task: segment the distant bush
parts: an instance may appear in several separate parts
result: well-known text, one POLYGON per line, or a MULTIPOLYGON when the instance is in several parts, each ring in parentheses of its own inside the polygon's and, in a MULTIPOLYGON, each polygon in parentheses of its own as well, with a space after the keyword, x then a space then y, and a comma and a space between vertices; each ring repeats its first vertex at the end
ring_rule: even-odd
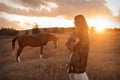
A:
POLYGON ((43 27, 42 32, 47 32, 47 33, 51 32, 51 29, 49 28, 44 28, 43 27))
POLYGON ((25 35, 28 35, 29 33, 29 31, 25 31, 25 35))
POLYGON ((16 30, 12 28, 1 28, 0 31, 0 35, 2 36, 6 35, 7 36, 13 36, 18 35, 19 32, 16 30))
POLYGON ((106 28, 106 31, 109 32, 120 32, 120 28, 116 28, 110 29, 112 28, 106 28))
POLYGON ((40 33, 38 26, 39 25, 35 25, 33 29, 32 30, 32 34, 36 34, 40 33))
POLYGON ((56 27, 52 29, 52 32, 55 33, 59 33, 60 31, 60 29, 56 27))
POLYGON ((76 29, 72 27, 68 28, 63 28, 65 27, 60 28, 56 27, 54 28, 43 28, 42 30, 43 32, 54 33, 60 33, 61 34, 66 32, 70 32, 76 29))
POLYGON ((90 29, 90 33, 94 33, 96 30, 94 26, 93 25, 90 29))

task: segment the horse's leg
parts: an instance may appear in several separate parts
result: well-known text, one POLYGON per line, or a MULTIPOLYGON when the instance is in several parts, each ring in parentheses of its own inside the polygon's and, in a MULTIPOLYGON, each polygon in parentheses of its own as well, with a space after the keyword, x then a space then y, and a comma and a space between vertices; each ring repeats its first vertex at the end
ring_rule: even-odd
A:
POLYGON ((42 59, 43 47, 44 46, 41 46, 40 55, 40 59, 42 59))
POLYGON ((21 62, 20 57, 19 57, 24 47, 19 47, 18 51, 17 52, 17 57, 16 58, 17 62, 21 62))

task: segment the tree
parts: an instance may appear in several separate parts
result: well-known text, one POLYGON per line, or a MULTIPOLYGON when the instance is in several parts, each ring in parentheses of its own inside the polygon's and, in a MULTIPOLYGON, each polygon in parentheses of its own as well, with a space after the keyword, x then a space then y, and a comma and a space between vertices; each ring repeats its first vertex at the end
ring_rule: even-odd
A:
POLYGON ((15 36, 19 34, 19 31, 16 30, 12 28, 1 28, 0 31, 0 35, 3 36, 15 36))
POLYGON ((32 30, 32 34, 36 34, 40 33, 38 25, 35 25, 33 29, 32 30))

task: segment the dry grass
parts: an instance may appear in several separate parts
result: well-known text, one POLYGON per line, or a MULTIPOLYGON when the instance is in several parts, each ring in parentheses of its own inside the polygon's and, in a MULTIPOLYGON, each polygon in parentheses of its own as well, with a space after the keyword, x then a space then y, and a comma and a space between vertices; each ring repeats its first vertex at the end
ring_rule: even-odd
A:
MULTIPOLYGON (((53 45, 54 44, 50 43, 45 47, 43 57, 45 59, 41 60, 39 58, 39 48, 26 47, 23 51, 21 56, 22 62, 23 63, 16 63, 15 58, 16 57, 11 54, 11 42, 12 38, 8 37, 10 38, 4 37, 6 38, 0 38, 0 80, 69 80, 64 66, 65 64, 65 58, 67 51, 65 45, 65 43, 69 35, 69 33, 63 33, 65 34, 57 35, 61 37, 60 38, 57 49, 54 49, 53 45)), ((90 37, 90 42, 91 42, 90 46, 90 50, 88 63, 87 68, 87 72, 90 79, 91 80, 120 80, 120 38, 119 36, 120 34, 119 32, 111 32, 113 33, 108 32, 110 33, 95 34, 91 34, 90 37)))

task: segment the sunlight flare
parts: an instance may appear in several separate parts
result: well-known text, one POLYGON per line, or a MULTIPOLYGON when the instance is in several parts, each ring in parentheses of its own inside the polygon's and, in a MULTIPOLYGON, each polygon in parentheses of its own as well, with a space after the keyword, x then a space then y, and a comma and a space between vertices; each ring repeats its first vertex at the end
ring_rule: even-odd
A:
POLYGON ((91 27, 95 27, 97 32, 102 32, 106 29, 104 28, 112 28, 117 25, 116 24, 116 23, 112 21, 107 19, 104 17, 94 17, 96 18, 88 19, 88 25, 91 27))
MULTIPOLYGON (((72 19, 67 19, 63 16, 49 17, 32 17, 24 16, 9 14, 5 13, 1 13, 1 16, 0 17, 2 17, 6 19, 8 19, 8 21, 18 22, 18 25, 21 27, 18 29, 32 29, 34 25, 34 24, 38 24, 39 28, 40 28, 47 27, 45 28, 52 27, 67 27, 65 28, 70 27, 74 27, 74 20, 72 19)), ((87 21, 87 22, 90 28, 91 27, 95 27, 98 32, 104 31, 105 28, 110 28, 119 27, 117 23, 108 19, 107 19, 104 17, 96 17, 92 18, 88 18, 87 21)))
POLYGON ((96 29, 96 32, 104 32, 105 30, 105 28, 103 27, 96 27, 95 31, 96 29))

